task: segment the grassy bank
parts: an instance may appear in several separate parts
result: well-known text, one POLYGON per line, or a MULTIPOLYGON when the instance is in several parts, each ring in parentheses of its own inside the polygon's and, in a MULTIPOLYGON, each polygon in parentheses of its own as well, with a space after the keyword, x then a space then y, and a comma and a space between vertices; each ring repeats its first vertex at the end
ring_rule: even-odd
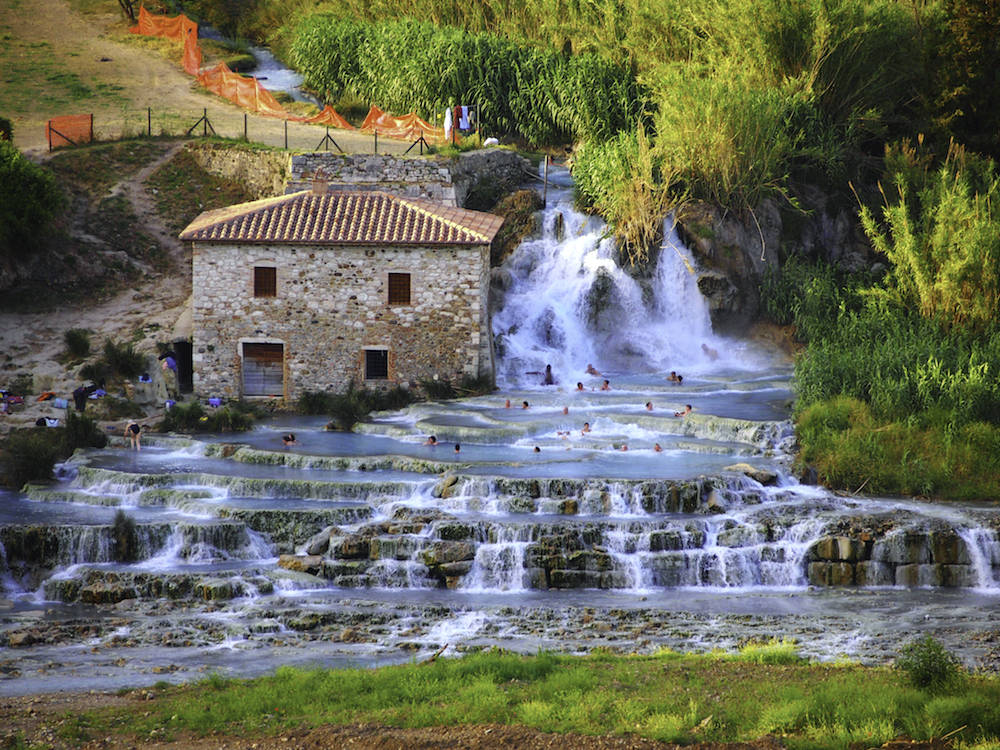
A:
POLYGON ((769 313, 779 323, 794 324, 809 348, 796 364, 797 413, 802 462, 815 467, 823 484, 851 491, 907 494, 969 500, 1000 498, 1000 335, 996 314, 1000 244, 1000 210, 994 207, 1000 181, 993 162, 954 148, 942 162, 907 144, 887 152, 883 207, 862 207, 865 230, 889 263, 882 274, 844 274, 826 265, 788 261, 780 278, 772 278, 764 288, 769 313))
POLYGON ((1000 687, 995 680, 972 676, 956 670, 953 660, 926 644, 916 647, 917 662, 906 670, 809 664, 799 658, 790 642, 746 646, 738 655, 683 655, 666 650, 651 656, 624 657, 601 653, 578 657, 542 653, 524 657, 496 649, 467 657, 371 669, 303 671, 284 667, 272 676, 244 682, 213 676, 196 686, 164 689, 145 714, 122 719, 105 713, 77 717, 73 724, 81 739, 110 733, 171 739, 176 733, 237 733, 244 737, 267 736, 329 724, 373 723, 406 728, 496 723, 526 726, 546 732, 633 735, 675 743, 749 741, 764 735, 778 735, 788 748, 876 747, 901 735, 922 741, 950 734, 959 747, 994 748, 1000 729, 1000 687), (926 680, 927 669, 942 680, 926 680))

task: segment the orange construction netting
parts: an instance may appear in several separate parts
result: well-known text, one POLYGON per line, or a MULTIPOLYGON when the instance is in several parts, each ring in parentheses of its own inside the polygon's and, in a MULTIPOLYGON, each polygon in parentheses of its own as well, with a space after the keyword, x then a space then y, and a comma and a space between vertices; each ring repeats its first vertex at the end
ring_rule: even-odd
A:
POLYGON ((137 26, 131 29, 131 33, 152 36, 164 37, 184 42, 183 63, 184 70, 194 76, 198 76, 202 63, 202 55, 198 39, 198 24, 182 14, 173 18, 151 14, 142 6, 140 10, 137 26))
POLYGON ((436 128, 414 113, 399 117, 395 117, 384 112, 373 104, 361 128, 361 132, 372 134, 376 132, 381 135, 410 140, 418 138, 422 135, 425 139, 435 141, 444 141, 445 137, 443 128, 436 128))
POLYGON ((64 116, 50 119, 46 123, 46 137, 48 141, 50 150, 56 147, 93 141, 93 114, 88 114, 80 115, 64 116))
MULTIPOLYGON (((198 25, 182 14, 173 18, 151 14, 141 7, 137 26, 129 30, 133 33, 184 41, 184 69, 209 90, 251 111, 296 122, 325 125, 347 130, 356 130, 328 104, 319 114, 311 117, 297 117, 288 113, 256 78, 243 76, 230 70, 223 62, 202 73, 202 55, 198 41, 198 25)), ((365 133, 377 133, 384 136, 411 140, 421 137, 437 142, 446 140, 443 128, 435 128, 414 113, 400 117, 393 117, 373 105, 361 129, 365 133)))
POLYGON ((289 118, 288 113, 256 79, 245 77, 231 71, 225 63, 220 62, 217 66, 199 75, 198 80, 205 88, 236 103, 246 109, 268 116, 289 118))

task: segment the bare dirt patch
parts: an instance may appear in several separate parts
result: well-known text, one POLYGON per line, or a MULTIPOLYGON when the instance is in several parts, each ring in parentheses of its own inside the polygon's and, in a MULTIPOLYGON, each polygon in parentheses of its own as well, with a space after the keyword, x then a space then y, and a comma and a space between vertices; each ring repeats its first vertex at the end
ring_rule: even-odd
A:
MULTIPOLYGON (((267 736, 199 736, 180 732, 168 740, 157 737, 138 738, 119 735, 89 739, 68 736, 66 728, 76 718, 93 711, 108 712, 119 717, 140 712, 154 693, 138 691, 123 695, 97 693, 40 695, 0 701, 0 746, 18 746, 8 744, 16 738, 28 747, 44 745, 53 749, 125 747, 166 748, 177 750, 328 750, 347 747, 353 750, 492 750, 496 748, 523 750, 551 750, 558 747, 579 750, 675 750, 678 746, 635 736, 552 734, 525 727, 496 724, 434 727, 407 729, 375 724, 332 725, 290 730, 267 736)), ((707 743, 687 746, 695 750, 778 750, 785 746, 776 738, 767 736, 750 743, 719 744, 707 743)), ((924 746, 912 745, 917 750, 924 746)))

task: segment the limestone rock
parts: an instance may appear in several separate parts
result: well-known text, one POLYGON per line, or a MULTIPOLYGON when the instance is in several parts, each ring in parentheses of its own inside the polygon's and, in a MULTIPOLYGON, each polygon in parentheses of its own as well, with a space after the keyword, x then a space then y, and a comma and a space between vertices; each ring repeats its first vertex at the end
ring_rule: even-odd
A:
POLYGON ((724 467, 724 471, 729 471, 740 472, 763 485, 768 486, 774 485, 777 481, 777 474, 770 470, 755 467, 746 463, 740 463, 724 467))
POLYGON ((286 554, 279 557, 279 567, 296 572, 303 572, 313 574, 317 574, 322 569, 323 559, 320 555, 290 555, 286 554))

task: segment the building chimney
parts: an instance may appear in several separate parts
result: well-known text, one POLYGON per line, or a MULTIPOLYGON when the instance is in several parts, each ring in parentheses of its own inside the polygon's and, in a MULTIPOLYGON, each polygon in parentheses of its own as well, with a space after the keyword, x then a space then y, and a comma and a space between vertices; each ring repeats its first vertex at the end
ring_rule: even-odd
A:
POLYGON ((322 195, 326 193, 328 188, 328 181, 322 167, 320 167, 315 172, 312 179, 312 194, 322 195))

